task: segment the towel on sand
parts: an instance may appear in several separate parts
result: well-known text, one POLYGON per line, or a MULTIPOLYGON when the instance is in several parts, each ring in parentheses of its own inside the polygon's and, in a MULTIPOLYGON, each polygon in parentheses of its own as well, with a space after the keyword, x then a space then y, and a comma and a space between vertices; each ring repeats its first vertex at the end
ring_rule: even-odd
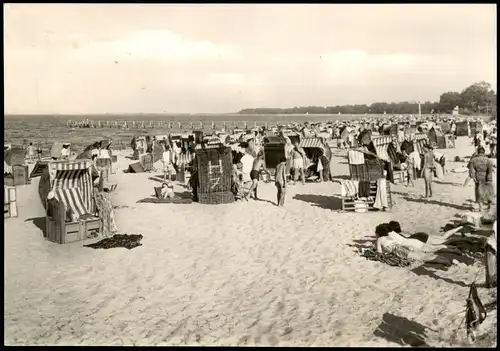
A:
POLYGON ((182 198, 177 196, 173 198, 160 199, 156 198, 145 198, 138 201, 136 202, 139 203, 164 203, 185 204, 190 204, 194 201, 192 199, 184 198, 182 198))

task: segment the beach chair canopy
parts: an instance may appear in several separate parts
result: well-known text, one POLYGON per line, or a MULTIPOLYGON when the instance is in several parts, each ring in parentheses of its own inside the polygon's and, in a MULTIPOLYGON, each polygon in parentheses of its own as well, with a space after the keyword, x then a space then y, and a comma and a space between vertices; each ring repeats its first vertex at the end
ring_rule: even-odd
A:
POLYGON ((392 137, 388 136, 381 136, 383 137, 374 138, 373 137, 371 146, 372 145, 376 155, 381 159, 385 161, 390 162, 390 158, 389 155, 387 151, 389 145, 392 141, 392 137))
POLYGON ((301 138, 299 145, 300 147, 305 148, 319 148, 323 149, 324 148, 324 144, 322 143, 321 139, 317 138, 301 138))
POLYGON ((449 133, 451 130, 451 124, 447 122, 442 122, 438 124, 440 128, 443 133, 449 133))
POLYGON ((424 154, 424 150, 423 146, 428 143, 428 138, 426 133, 417 133, 416 135, 415 133, 414 143, 414 147, 416 151, 420 154, 424 154))
POLYGON ((394 135, 392 134, 397 134, 399 129, 399 125, 397 124, 393 124, 389 129, 389 134, 394 135))
POLYGON ((332 154, 331 151, 330 147, 321 140, 322 139, 316 138, 301 138, 299 144, 299 146, 303 148, 309 158, 312 158, 312 153, 315 153, 315 149, 318 150, 322 150, 325 156, 329 159, 330 159, 332 154))
POLYGON ((94 212, 95 208, 93 197, 92 160, 76 160, 74 161, 59 161, 49 162, 48 166, 48 170, 50 178, 50 185, 57 200, 61 202, 74 213, 80 215, 94 212))
POLYGON ((284 144, 286 143, 286 139, 284 137, 274 136, 268 136, 263 139, 264 144, 284 144))
POLYGON ((397 155, 400 151, 400 145, 397 141, 394 136, 382 136, 377 138, 373 138, 369 149, 374 150, 376 155, 382 160, 395 163, 395 164, 399 163, 399 159, 397 155))
POLYGON ((240 142, 247 142, 253 139, 255 139, 255 134, 253 133, 249 134, 242 134, 239 139, 240 142))
POLYGON ((380 135, 389 135, 391 131, 392 125, 390 124, 384 124, 380 126, 378 131, 380 135))
POLYGON ((59 158, 61 155, 61 151, 63 147, 63 143, 61 142, 54 142, 51 149, 51 157, 55 158, 59 158))
POLYGON ((23 165, 24 163, 25 158, 26 150, 19 148, 11 148, 4 151, 4 161, 7 165, 11 167, 15 165, 23 165))
POLYGON ((221 143, 221 139, 219 137, 215 136, 207 136, 203 138, 203 142, 207 144, 216 144, 221 143))
POLYGON ((164 139, 168 140, 169 138, 169 136, 167 135, 157 135, 155 136, 157 141, 163 141, 164 139))
POLYGON ((427 134, 425 133, 415 133, 415 140, 427 140, 428 138, 427 134))
POLYGON ((31 170, 30 178, 33 178, 41 176, 47 168, 48 166, 48 160, 43 160, 38 161, 33 168, 32 172, 31 170))
POLYGON ((104 139, 100 141, 100 145, 102 149, 104 149, 110 147, 112 143, 112 140, 110 139, 104 139))
POLYGON ((444 135, 441 129, 436 127, 432 127, 428 132, 428 139, 430 143, 436 144, 440 143, 438 139, 443 139, 444 137, 444 135))
POLYGON ((349 130, 347 126, 342 126, 340 129, 339 134, 340 132, 340 139, 344 141, 347 140, 349 132, 349 130))

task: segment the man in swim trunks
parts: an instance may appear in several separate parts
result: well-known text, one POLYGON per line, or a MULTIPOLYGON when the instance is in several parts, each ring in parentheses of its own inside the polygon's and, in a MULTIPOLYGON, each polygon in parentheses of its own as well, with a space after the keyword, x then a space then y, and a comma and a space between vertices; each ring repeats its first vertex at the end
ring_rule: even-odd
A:
POLYGON ((276 171, 275 184, 277 188, 277 206, 284 206, 284 202, 285 198, 287 185, 286 170, 286 157, 285 159, 284 157, 280 159, 280 163, 276 166, 276 171))
POLYGON ((304 150, 299 146, 299 142, 295 142, 294 144, 294 148, 292 151, 292 168, 294 169, 294 173, 293 177, 294 183, 298 180, 299 171, 301 178, 302 184, 306 184, 305 183, 304 160, 305 154, 304 150))
POLYGON ((250 177, 252 181, 252 184, 248 192, 245 197, 246 200, 248 200, 253 191, 254 195, 254 200, 258 200, 257 194, 257 190, 260 176, 260 171, 263 170, 270 178, 270 174, 264 166, 264 153, 261 149, 258 153, 256 158, 254 159, 252 171, 250 173, 250 177))

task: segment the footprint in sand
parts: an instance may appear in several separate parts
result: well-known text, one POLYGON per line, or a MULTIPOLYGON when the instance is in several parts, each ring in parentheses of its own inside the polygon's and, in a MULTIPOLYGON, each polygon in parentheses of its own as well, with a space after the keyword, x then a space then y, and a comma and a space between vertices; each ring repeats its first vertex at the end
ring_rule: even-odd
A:
POLYGON ((283 330, 282 336, 285 336, 291 333, 292 333, 293 329, 294 328, 289 327, 285 327, 284 332, 283 330))
POLYGON ((238 340, 237 345, 237 346, 246 345, 247 345, 249 341, 251 338, 251 336, 250 335, 246 335, 242 337, 238 340))
POLYGON ((274 335, 272 335, 267 338, 267 339, 269 343, 271 346, 275 346, 279 344, 279 338, 274 335))

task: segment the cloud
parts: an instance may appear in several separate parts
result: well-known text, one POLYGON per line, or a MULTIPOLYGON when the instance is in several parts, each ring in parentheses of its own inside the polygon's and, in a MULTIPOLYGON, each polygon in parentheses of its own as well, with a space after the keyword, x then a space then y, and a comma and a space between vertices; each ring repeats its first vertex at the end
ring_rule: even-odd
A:
POLYGON ((321 72, 321 76, 324 81, 335 80, 341 83, 367 80, 375 76, 393 75, 410 72, 415 69, 418 65, 426 61, 426 58, 402 53, 384 54, 369 54, 360 50, 345 50, 347 51, 329 52, 322 55, 320 60, 321 72))
POLYGON ((253 75, 247 75, 239 73, 213 73, 209 75, 207 84, 219 84, 231 86, 249 86, 262 85, 266 83, 266 79, 262 76, 257 75, 251 76, 253 75))
POLYGON ((496 21, 494 11, 484 7, 459 6, 405 5, 372 6, 348 5, 247 5, 215 6, 179 5, 45 5, 11 5, 6 8, 4 19, 4 67, 5 107, 7 112, 84 113, 115 112, 161 112, 166 109, 171 112, 226 112, 248 107, 268 106, 325 105, 351 103, 368 103, 374 100, 401 101, 419 96, 423 99, 436 100, 443 91, 459 91, 476 81, 487 80, 496 88, 496 21), (454 26, 466 19, 469 26, 454 26))
POLYGON ((234 48, 224 45, 219 45, 206 40, 198 41, 189 40, 171 31, 165 30, 141 30, 134 33, 131 37, 120 40, 97 42, 89 46, 86 54, 112 57, 117 58, 164 60, 187 60, 191 61, 202 60, 210 60, 234 58, 236 54, 234 48))

